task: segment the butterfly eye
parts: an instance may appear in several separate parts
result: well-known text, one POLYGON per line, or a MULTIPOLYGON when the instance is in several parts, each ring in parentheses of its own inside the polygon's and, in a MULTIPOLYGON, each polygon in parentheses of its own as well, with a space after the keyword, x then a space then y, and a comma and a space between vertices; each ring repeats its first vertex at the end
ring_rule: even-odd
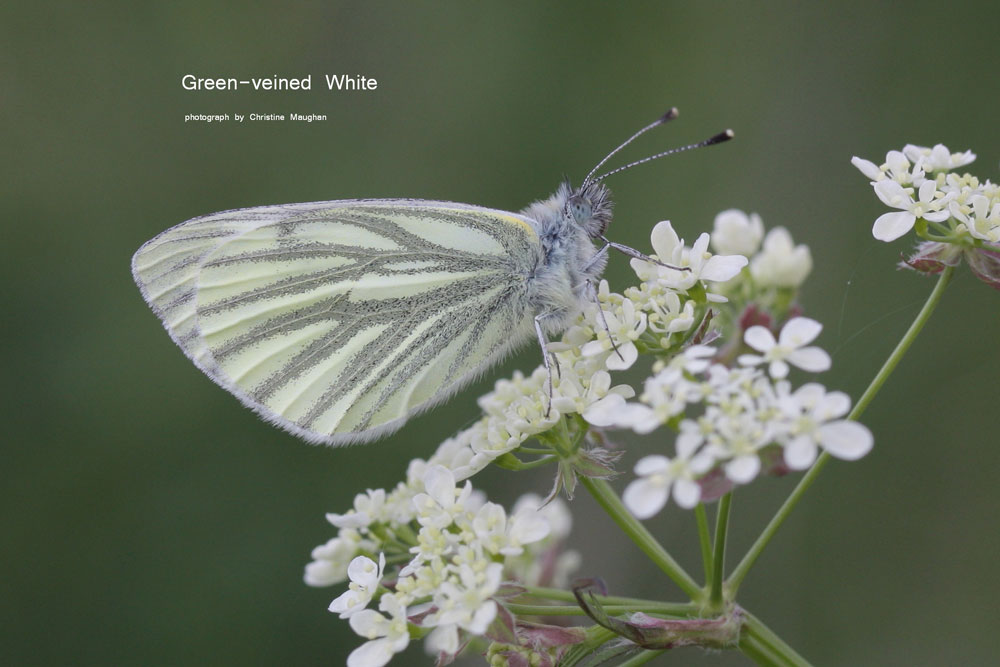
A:
POLYGON ((570 210, 576 223, 585 227, 592 216, 592 208, 589 201, 579 197, 570 201, 570 210))

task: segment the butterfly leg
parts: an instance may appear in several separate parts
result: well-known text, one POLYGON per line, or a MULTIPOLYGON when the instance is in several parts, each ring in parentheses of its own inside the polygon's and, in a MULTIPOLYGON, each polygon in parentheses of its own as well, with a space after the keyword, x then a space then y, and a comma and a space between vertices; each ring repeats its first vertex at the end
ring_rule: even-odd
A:
POLYGON ((608 324, 602 307, 599 298, 597 290, 593 282, 589 279, 585 281, 585 289, 587 296, 592 298, 597 307, 599 319, 600 319, 604 329, 607 334, 612 347, 614 351, 623 362, 625 361, 624 357, 620 351, 613 337, 608 324))
POLYGON ((665 263, 651 257, 635 249, 625 245, 613 242, 602 236, 598 237, 608 245, 604 248, 610 247, 630 257, 675 270, 680 271, 690 271, 690 267, 680 267, 665 263))
POLYGON ((611 242, 606 242, 606 244, 596 252, 588 262, 584 265, 580 271, 582 273, 586 273, 604 257, 611 246, 611 242))
POLYGON ((545 413, 547 419, 551 411, 553 399, 553 380, 550 355, 558 368, 558 362, 548 349, 548 342, 541 323, 549 314, 547 312, 534 316, 534 325, 536 333, 543 355, 543 360, 548 376, 547 388, 548 400, 548 404, 545 413))

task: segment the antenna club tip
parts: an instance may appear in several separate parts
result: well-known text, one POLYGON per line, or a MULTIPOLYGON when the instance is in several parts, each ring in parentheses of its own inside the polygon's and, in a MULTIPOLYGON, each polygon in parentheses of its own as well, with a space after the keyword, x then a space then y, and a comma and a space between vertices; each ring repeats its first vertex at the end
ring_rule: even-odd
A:
POLYGON ((707 140, 706 139, 705 145, 712 145, 728 141, 734 138, 735 134, 730 128, 725 131, 715 135, 707 140))
POLYGON ((679 111, 676 107, 672 107, 659 118, 660 122, 664 122, 672 120, 679 116, 679 111))

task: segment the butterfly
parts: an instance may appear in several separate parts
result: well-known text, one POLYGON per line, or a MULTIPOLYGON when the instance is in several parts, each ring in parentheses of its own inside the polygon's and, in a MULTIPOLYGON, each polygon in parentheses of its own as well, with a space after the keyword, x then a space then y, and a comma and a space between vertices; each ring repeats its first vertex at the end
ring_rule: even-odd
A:
POLYGON ((585 308, 612 249, 649 261, 657 261, 605 237, 613 206, 602 179, 621 170, 678 151, 721 142, 733 137, 729 130, 697 144, 666 151, 595 177, 596 171, 615 153, 645 132, 677 116, 674 108, 609 153, 575 189, 563 182, 552 196, 515 212, 457 203, 414 199, 357 199, 254 207, 214 213, 180 223, 146 242, 132 258, 132 273, 142 295, 177 344, 196 366, 264 419, 312 443, 339 445, 372 441, 400 428, 408 418, 447 399, 528 339, 538 338, 547 368, 546 338, 564 331, 585 308))

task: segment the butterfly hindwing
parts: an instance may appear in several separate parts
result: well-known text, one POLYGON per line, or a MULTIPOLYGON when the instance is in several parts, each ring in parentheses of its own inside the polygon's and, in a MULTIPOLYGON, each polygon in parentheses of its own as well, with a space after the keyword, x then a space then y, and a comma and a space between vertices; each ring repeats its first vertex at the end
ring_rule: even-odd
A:
POLYGON ((174 338, 202 370, 266 418, 311 441, 338 444, 366 441, 399 427, 411 414, 439 403, 531 333, 531 317, 525 295, 526 279, 542 256, 538 236, 526 219, 511 213, 459 204, 413 200, 361 200, 300 204, 230 211, 188 221, 154 238, 136 253, 132 269, 143 292, 174 338))

